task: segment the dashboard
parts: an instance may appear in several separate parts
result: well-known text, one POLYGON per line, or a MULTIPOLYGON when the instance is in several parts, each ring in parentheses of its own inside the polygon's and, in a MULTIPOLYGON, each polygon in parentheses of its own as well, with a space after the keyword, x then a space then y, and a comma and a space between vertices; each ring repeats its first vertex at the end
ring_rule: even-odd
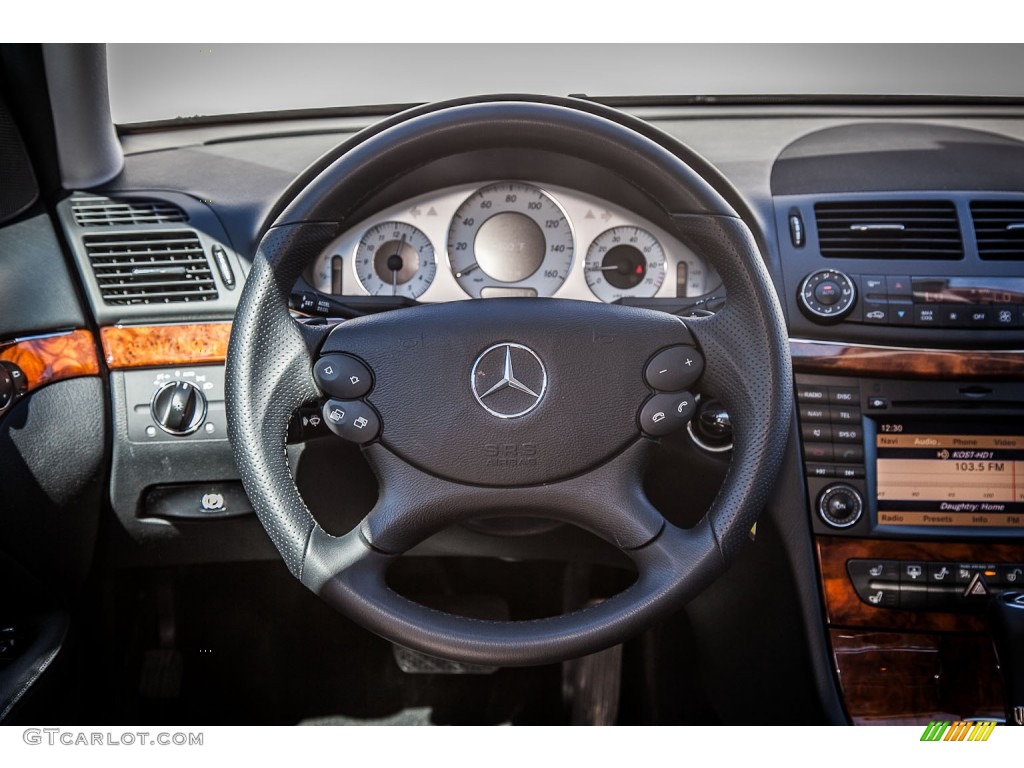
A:
MULTIPOLYGON (((1024 225, 1024 114, 1012 107, 760 106, 745 107, 635 107, 629 113, 687 144, 726 176, 733 189, 724 191, 753 231, 785 314, 797 389, 785 473, 765 509, 751 562, 740 564, 688 610, 703 658, 729 694, 751 684, 751 696, 773 701, 792 686, 794 709, 812 697, 828 722, 908 722, 999 713, 1001 692, 979 597, 1012 588, 1024 568, 1024 288, 1020 282, 1024 225), (732 677, 734 645, 772 659, 759 682, 732 677), (751 615, 778 630, 750 633, 751 615)), ((75 462, 54 454, 44 463, 83 480, 66 499, 109 516, 102 535, 95 519, 82 521, 83 534, 59 537, 63 547, 103 535, 105 565, 121 569, 276 559, 244 496, 225 432, 223 367, 235 307, 273 203, 308 165, 373 122, 348 116, 260 127, 229 125, 124 134, 125 171, 98 188, 72 191, 53 207, 0 228, 0 244, 17 244, 25 264, 0 285, 0 303, 14 308, 0 352, 0 419, 49 419, 83 449, 75 462), (46 399, 65 388, 95 408, 69 409, 67 398, 46 399), (53 289, 43 302, 36 281, 42 267, 53 289)), ((698 252, 671 232, 668 218, 609 172, 578 167, 566 151, 524 159, 510 153, 413 169, 390 190, 374 191, 311 259, 293 289, 326 301, 320 320, 331 322, 364 299, 395 300, 383 308, 495 297, 558 298, 659 307, 678 314, 724 301, 720 278, 698 252)), ((703 439, 691 430, 664 441, 645 490, 676 523, 697 520, 729 467, 728 427, 729 413, 708 408, 703 439)), ((288 450, 300 484, 347 466, 352 505, 339 510, 331 488, 310 494, 310 507, 332 532, 345 532, 375 502, 375 480, 355 447, 333 439, 313 409, 295 414, 288 450)), ((593 552, 561 531, 480 527, 459 532, 426 554, 464 554, 467 542, 505 559, 593 552)), ((16 457, 9 462, 20 508, 39 508, 55 527, 64 511, 31 497, 49 484, 24 475, 34 464, 16 457)), ((68 555, 62 559, 83 581, 88 567, 68 555)), ((740 719, 739 713, 724 692, 714 705, 740 719)), ((47 447, 41 427, 32 442, 47 447)))
POLYGON ((559 186, 520 180, 490 181, 443 188, 392 205, 339 236, 312 264, 304 276, 314 290, 333 296, 396 296, 428 303, 473 298, 516 297, 552 297, 611 302, 626 298, 699 297, 720 286, 720 279, 698 254, 653 222, 601 197, 559 186))

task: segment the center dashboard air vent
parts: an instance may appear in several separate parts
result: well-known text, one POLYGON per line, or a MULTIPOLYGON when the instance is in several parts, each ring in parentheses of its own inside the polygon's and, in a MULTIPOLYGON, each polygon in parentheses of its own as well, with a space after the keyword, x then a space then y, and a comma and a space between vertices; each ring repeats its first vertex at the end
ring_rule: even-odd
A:
POLYGON ((106 197, 76 196, 71 199, 71 211, 77 225, 84 228, 113 226, 149 225, 187 222, 187 216, 181 208, 167 201, 139 198, 112 199, 106 197))
POLYGON ((971 213, 976 234, 979 257, 984 260, 1024 260, 1024 201, 973 201, 971 205, 971 213))
POLYGON ((821 255, 825 257, 895 259, 940 259, 953 260, 963 258, 964 251, 956 208, 951 201, 918 200, 914 201, 863 201, 819 202, 814 207, 821 255))
POLYGON ((190 231, 163 230, 157 231, 84 235, 82 239, 105 304, 122 305, 210 301, 218 298, 218 292, 208 259, 196 234, 190 231))

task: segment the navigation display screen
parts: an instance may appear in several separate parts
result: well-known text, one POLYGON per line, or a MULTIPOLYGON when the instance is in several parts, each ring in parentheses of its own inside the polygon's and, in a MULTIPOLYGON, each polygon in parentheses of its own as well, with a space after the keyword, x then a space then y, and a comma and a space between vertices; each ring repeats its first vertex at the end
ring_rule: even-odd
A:
POLYGON ((876 446, 876 473, 877 521, 879 526, 936 526, 1024 528, 1024 429, 1019 425, 987 423, 980 425, 920 422, 915 420, 881 419, 877 423, 876 446))

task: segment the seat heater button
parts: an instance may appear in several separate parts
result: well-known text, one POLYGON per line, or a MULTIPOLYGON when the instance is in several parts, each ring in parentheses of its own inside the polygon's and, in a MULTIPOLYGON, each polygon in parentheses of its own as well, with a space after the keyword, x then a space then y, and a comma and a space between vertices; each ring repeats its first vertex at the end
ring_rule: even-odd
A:
POLYGON ((372 377, 368 368, 356 358, 343 354, 330 354, 320 358, 314 365, 314 377, 319 387, 328 395, 345 400, 354 400, 364 396, 371 390, 372 377))
POLYGON ((381 428, 380 418, 372 407, 363 401, 349 401, 330 399, 323 405, 322 412, 324 422, 330 430, 340 437, 358 444, 364 444, 373 440, 379 435, 381 428))
POLYGON ((642 431, 650 437, 663 437, 685 427, 696 411, 695 397, 689 391, 674 394, 657 394, 649 398, 642 407, 639 419, 642 431))
POLYGON ((687 346, 674 346, 662 350, 651 359, 645 370, 645 379, 653 389, 664 392, 679 392, 685 390, 701 376, 704 368, 704 358, 696 348, 687 346))

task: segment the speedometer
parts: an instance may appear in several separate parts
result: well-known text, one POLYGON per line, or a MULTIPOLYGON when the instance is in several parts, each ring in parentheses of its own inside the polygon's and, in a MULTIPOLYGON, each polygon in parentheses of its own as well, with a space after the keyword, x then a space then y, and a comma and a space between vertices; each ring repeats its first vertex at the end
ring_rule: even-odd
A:
POLYGON ((491 185, 478 190, 464 201, 453 216, 448 237, 448 256, 455 279, 469 295, 478 298, 502 296, 552 296, 565 280, 573 263, 575 242, 572 228, 564 212, 554 200, 539 188, 524 183, 506 182, 491 185))

